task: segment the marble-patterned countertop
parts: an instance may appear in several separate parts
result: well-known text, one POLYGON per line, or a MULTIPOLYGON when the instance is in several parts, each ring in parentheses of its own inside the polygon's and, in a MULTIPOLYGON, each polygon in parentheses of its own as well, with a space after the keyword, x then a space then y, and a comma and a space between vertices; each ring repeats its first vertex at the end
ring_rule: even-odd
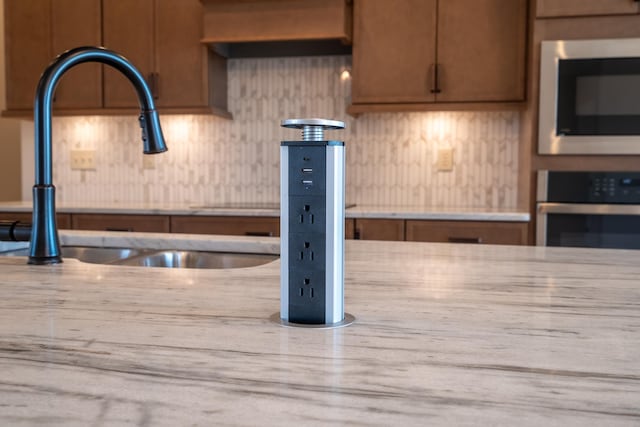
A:
MULTIPOLYGON (((137 203, 118 203, 114 204, 96 203, 57 203, 57 212, 62 213, 136 214, 222 216, 268 216, 275 217, 279 216, 279 207, 277 203, 264 204, 260 207, 256 207, 249 204, 208 206, 200 205, 187 206, 175 204, 137 203)), ((345 214, 347 218, 413 219, 436 220, 498 221, 529 222, 530 214, 525 211, 514 209, 449 208, 439 207, 405 206, 357 205, 346 209, 345 214)), ((32 205, 30 201, 18 201, 14 202, 0 202, 0 211, 7 212, 28 212, 32 210, 32 205)))
MULTIPOLYGON (((84 264, 72 258, 57 266, 27 266, 23 257, 0 257, 0 425, 57 425, 64 426, 139 425, 143 426, 210 425, 365 425, 369 426, 422 425, 638 426, 640 422, 640 271, 639 251, 395 242, 346 241, 345 308, 357 318, 354 324, 340 329, 287 328, 268 320, 279 308, 279 261, 253 268, 220 270, 171 269, 84 264)), ((253 248, 251 240, 208 236, 209 243, 193 243, 211 248, 253 248)), ((91 241, 91 234, 62 232, 62 239, 91 241)), ((133 234, 121 237, 148 244, 161 237, 133 234)), ((277 245, 278 238, 261 238, 259 246, 277 245)), ((163 235, 165 245, 171 245, 173 236, 163 235)))

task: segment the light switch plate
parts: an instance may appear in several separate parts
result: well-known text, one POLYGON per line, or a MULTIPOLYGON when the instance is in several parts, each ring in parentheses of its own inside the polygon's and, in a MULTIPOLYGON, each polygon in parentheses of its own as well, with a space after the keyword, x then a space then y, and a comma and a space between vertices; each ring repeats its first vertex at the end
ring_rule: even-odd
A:
POLYGON ((437 155, 437 171, 451 171, 453 168, 453 148, 445 148, 443 149, 439 149, 437 155))
POLYGON ((70 158, 71 162, 71 170, 96 170, 95 154, 95 150, 72 150, 70 158))

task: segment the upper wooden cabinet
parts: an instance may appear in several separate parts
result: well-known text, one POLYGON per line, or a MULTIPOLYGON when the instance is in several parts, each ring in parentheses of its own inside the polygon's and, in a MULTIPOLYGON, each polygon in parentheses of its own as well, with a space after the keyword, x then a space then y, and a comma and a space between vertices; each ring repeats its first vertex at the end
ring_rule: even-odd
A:
POLYGON ((350 43, 352 34, 351 0, 202 0, 205 7, 204 20, 204 34, 203 41, 209 43, 248 42, 337 39, 350 43))
POLYGON ((497 103, 525 101, 525 80, 527 17, 527 0, 355 0, 352 96, 351 112, 384 111, 386 103, 388 111, 419 109, 434 109, 435 103, 497 103))
MULTIPOLYGON (((70 48, 84 45, 103 46, 127 57, 147 79, 161 113, 212 113, 226 117, 231 117, 227 111, 226 62, 201 43, 202 31, 202 3, 196 0, 5 0, 7 59, 7 115, 31 115, 36 85, 45 66, 58 54, 70 48)), ((58 114, 128 114, 139 107, 134 89, 124 76, 110 67, 84 63, 64 74, 56 91, 54 107, 58 114)))
MULTIPOLYGON (((5 0, 6 66, 6 100, 7 110, 28 114, 33 107, 37 84, 43 71, 56 55, 71 48, 86 45, 101 45, 100 18, 100 0, 5 0)), ((99 108, 102 104, 102 72, 99 64, 84 64, 69 71, 61 78, 54 100, 54 110, 82 108, 99 108)))
POLYGON ((640 12, 640 3, 636 0, 537 0, 536 9, 536 17, 541 18, 579 16, 613 15, 628 14, 636 14, 640 12))
MULTIPOLYGON (((148 80, 158 108, 187 112, 210 108, 223 115, 227 108, 226 85, 226 61, 209 51, 201 42, 202 32, 202 6, 199 0, 138 0, 131 2, 120 0, 103 0, 103 34, 105 47, 120 52, 134 63, 148 80)), ((137 99, 129 82, 120 73, 105 67, 105 108, 137 107, 137 99)))

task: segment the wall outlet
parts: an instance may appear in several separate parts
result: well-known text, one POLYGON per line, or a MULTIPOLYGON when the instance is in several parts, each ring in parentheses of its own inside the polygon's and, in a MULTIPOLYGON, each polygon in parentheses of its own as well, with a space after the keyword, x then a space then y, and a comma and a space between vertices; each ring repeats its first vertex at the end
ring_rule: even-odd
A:
POLYGON ((439 149, 437 153, 437 171, 451 171, 453 168, 453 148, 445 148, 443 149, 439 149))
POLYGON ((96 170, 95 154, 95 150, 72 150, 70 158, 71 162, 71 170, 96 170))
POLYGON ((155 162, 156 156, 154 155, 143 155, 142 158, 142 166, 144 170, 151 170, 156 168, 155 162))

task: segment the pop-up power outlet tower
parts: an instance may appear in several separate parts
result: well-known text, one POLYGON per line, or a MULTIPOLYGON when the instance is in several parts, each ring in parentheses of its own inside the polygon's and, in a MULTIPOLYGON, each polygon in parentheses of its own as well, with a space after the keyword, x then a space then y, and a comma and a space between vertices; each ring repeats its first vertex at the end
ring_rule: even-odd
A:
POLYGON ((302 141, 282 141, 281 146, 281 300, 280 321, 289 325, 325 327, 343 326, 352 322, 354 317, 344 313, 344 229, 345 207, 345 146, 343 141, 325 140, 323 130, 344 128, 344 123, 340 121, 317 119, 289 119, 282 122, 282 127, 302 129, 302 141))

